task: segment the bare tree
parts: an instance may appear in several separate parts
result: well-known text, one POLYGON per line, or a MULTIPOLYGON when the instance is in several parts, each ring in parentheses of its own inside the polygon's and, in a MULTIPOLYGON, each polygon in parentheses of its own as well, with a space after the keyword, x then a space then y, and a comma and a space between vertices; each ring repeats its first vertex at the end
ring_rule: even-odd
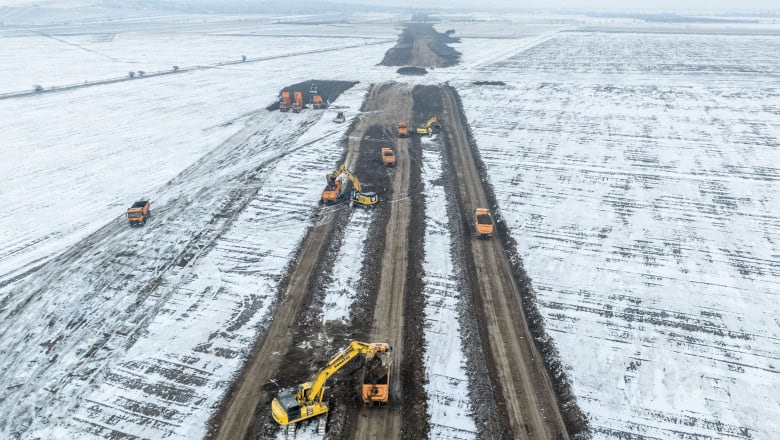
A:
POLYGON ((42 92, 44 90, 42 86, 37 84, 33 86, 33 90, 36 92, 42 92))
POLYGON ((245 62, 247 58, 246 55, 242 55, 242 62, 245 62))
POLYGON ((129 79, 130 78, 134 78, 135 77, 135 73, 134 71, 130 71, 128 74, 129 79))
POLYGON ((138 76, 142 76, 140 77, 144 76, 145 72, 146 71, 143 71, 139 70, 138 72, 138 76))
POLYGON ((173 72, 177 72, 179 69, 179 67, 175 65, 174 64, 173 69, 172 67, 173 72))

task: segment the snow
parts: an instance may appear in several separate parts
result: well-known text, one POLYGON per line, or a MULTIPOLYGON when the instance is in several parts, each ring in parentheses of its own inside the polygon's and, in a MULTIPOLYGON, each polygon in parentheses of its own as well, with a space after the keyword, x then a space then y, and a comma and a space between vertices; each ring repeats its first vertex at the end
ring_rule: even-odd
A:
POLYGON ((345 322, 349 321, 350 308, 359 291, 360 283, 363 278, 362 267, 362 262, 365 258, 365 245, 367 241, 369 228, 374 218, 374 211, 369 209, 359 209, 353 209, 348 223, 345 229, 343 239, 334 263, 333 273, 330 281, 326 287, 323 308, 323 322, 340 321, 345 322))
POLYGON ((447 194, 441 182, 442 168, 441 143, 422 138, 423 157, 422 176, 425 187, 425 207, 426 223, 424 244, 425 256, 424 260, 423 293, 426 299, 424 315, 426 348, 424 358, 427 383, 425 389, 428 396, 428 409, 430 416, 430 439, 476 439, 476 429, 468 389, 468 380, 462 344, 458 310, 459 300, 458 276, 450 254, 452 236, 450 230, 447 212, 447 194))
POLYGON ((778 301, 780 241, 780 155, 780 82, 777 78, 780 37, 763 35, 688 35, 679 30, 677 34, 562 33, 519 54, 477 67, 471 78, 503 80, 507 86, 476 87, 463 77, 456 82, 502 215, 517 243, 547 324, 571 376, 578 402, 590 420, 596 438, 736 438, 773 439, 780 430, 776 415, 780 406, 778 301))

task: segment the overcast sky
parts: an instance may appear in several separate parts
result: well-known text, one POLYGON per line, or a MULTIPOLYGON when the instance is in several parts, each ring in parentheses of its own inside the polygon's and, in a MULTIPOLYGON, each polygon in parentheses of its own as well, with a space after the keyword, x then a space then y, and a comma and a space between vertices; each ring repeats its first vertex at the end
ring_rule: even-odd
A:
MULTIPOLYGON (((775 10, 780 9, 780 0, 644 0, 495 0, 427 0, 423 1, 399 0, 389 0, 395 4, 424 8, 428 6, 468 6, 476 8, 487 6, 496 8, 505 7, 532 8, 594 8, 617 9, 637 9, 641 8, 654 9, 704 9, 708 10, 717 9, 770 9, 775 10)), ((345 0, 356 3, 371 3, 364 0, 345 0)))
MULTIPOLYGON (((398 5, 412 8, 429 9, 433 7, 467 7, 478 9, 486 7, 491 8, 557 8, 586 9, 590 8, 624 10, 648 9, 663 10, 780 10, 780 0, 421 0, 384 0, 380 2, 373 0, 322 0, 337 3, 357 3, 367 5, 375 4, 388 5, 398 5)), ((59 7, 102 3, 102 0, 0 0, 0 6, 27 6, 31 4, 36 4, 59 7)), ((262 3, 262 0, 161 0, 162 3, 186 4, 190 3, 200 5, 211 3, 217 4, 244 3, 262 3)), ((154 0, 144 0, 144 4, 154 3, 154 0)), ((127 0, 128 4, 137 3, 133 0, 127 0)), ((294 4, 297 0, 285 0, 294 4)), ((278 3, 282 0, 270 0, 278 3)))

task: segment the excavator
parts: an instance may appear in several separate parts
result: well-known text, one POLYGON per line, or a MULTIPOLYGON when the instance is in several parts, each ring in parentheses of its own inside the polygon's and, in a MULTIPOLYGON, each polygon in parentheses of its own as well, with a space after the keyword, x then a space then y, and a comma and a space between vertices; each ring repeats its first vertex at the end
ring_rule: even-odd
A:
POLYGON ((433 116, 424 124, 418 125, 416 129, 416 134, 421 135, 431 135, 436 133, 440 130, 441 126, 437 122, 437 117, 433 116))
POLYGON ((379 202, 379 196, 373 192, 362 192, 361 184, 358 178, 342 164, 335 172, 326 175, 327 183, 326 187, 322 193, 322 201, 325 203, 335 203, 340 199, 346 189, 343 181, 342 176, 346 176, 352 183, 353 188, 350 195, 350 205, 373 206, 379 202))
POLYGON ((327 403, 323 402, 325 391, 325 385, 328 379, 358 356, 363 355, 368 363, 372 363, 377 359, 383 359, 382 353, 388 353, 392 350, 388 343, 366 343, 353 340, 348 346, 332 357, 328 363, 316 373, 311 381, 303 383, 295 387, 283 390, 274 398, 271 404, 272 415, 275 421, 284 427, 305 420, 327 413, 329 409, 327 403))

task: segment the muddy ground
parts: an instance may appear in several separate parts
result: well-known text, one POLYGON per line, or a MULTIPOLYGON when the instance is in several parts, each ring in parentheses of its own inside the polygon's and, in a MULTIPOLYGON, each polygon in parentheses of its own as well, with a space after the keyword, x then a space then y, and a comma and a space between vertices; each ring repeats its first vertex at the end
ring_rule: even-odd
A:
MULTIPOLYGON (((292 100, 296 90, 302 92, 304 104, 304 109, 311 107, 312 99, 314 95, 320 95, 323 100, 323 108, 328 108, 328 102, 332 102, 347 90, 358 83, 354 81, 313 80, 309 80, 284 87, 279 93, 279 97, 283 91, 289 92, 292 100), (317 89, 317 93, 310 93, 312 84, 316 84, 317 89)), ((278 110, 280 106, 279 100, 277 100, 266 107, 267 110, 272 111, 278 110)))
POLYGON ((452 32, 438 33, 431 23, 407 23, 400 36, 396 46, 388 50, 380 64, 387 66, 445 67, 453 66, 459 63, 461 54, 448 44, 458 42, 460 38, 452 37, 452 32))

